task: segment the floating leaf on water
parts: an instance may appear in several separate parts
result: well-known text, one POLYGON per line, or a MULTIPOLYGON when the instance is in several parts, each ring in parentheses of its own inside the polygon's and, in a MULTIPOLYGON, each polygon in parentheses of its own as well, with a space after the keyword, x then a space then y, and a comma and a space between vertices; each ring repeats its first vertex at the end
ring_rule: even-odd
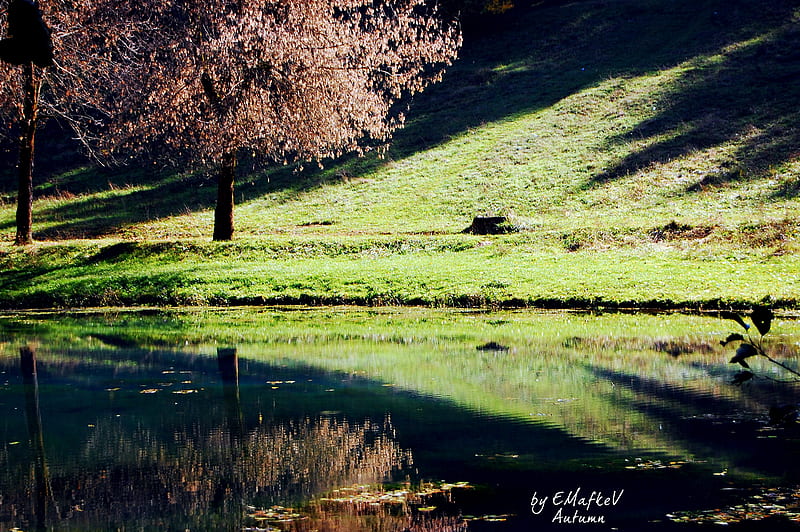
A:
POLYGON ((444 491, 450 490, 454 488, 467 489, 472 489, 473 487, 467 482, 461 481, 463 482, 449 483, 444 483, 439 486, 440 489, 444 491))
MULTIPOLYGON (((293 508, 288 508, 280 506, 273 506, 267 509, 260 509, 248 514, 248 517, 252 518, 258 521, 277 523, 282 522, 290 522, 298 520, 305 519, 306 517, 299 513, 295 512, 293 508)), ((275 529, 268 529, 269 530, 277 530, 275 529)))
POLYGON ((500 514, 502 515, 488 514, 490 515, 474 516, 463 516, 464 521, 471 522, 475 521, 494 522, 503 522, 515 516, 514 514, 500 514))

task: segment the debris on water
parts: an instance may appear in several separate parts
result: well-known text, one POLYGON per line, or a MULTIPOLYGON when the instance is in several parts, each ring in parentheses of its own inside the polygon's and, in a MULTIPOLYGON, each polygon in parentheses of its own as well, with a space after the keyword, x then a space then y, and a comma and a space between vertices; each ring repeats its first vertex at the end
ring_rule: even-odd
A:
POLYGON ((475 516, 463 516, 463 519, 468 522, 482 521, 483 522, 504 522, 511 518, 515 517, 515 514, 487 514, 489 515, 475 516))
POLYGON ((665 516, 672 521, 679 523, 712 523, 722 525, 736 524, 745 521, 760 521, 768 518, 782 517, 791 521, 800 523, 800 487, 787 488, 776 487, 772 488, 765 488, 751 495, 747 501, 741 504, 727 507, 707 510, 673 512, 665 516))
MULTIPOLYGON (((685 460, 666 461, 656 460, 647 460, 640 458, 634 458, 635 465, 629 465, 625 466, 625 469, 632 470, 652 470, 675 469, 679 469, 688 464, 697 462, 685 460)), ((627 458, 625 461, 630 462, 627 458)))
MULTIPOLYGON (((385 486, 356 486, 340 488, 332 491, 329 496, 321 498, 320 501, 326 502, 352 504, 403 504, 418 501, 424 498, 436 495, 446 494, 454 489, 469 489, 473 487, 467 482, 461 482, 451 483, 443 482, 428 482, 422 483, 413 490, 410 485, 406 485, 402 488, 387 490, 385 486)), ((421 506, 417 509, 421 511, 427 506, 421 506)))
POLYGON ((292 508, 282 507, 284 506, 275 505, 267 509, 256 510, 248 516, 258 521, 273 522, 288 522, 303 518, 303 516, 292 508))
MULTIPOLYGON (((473 489, 468 482, 440 482, 423 482, 414 486, 407 482, 400 484, 357 485, 339 488, 331 491, 326 496, 314 500, 309 506, 299 509, 277 505, 262 509, 249 505, 245 506, 246 516, 255 522, 255 526, 251 523, 242 531, 273 531, 282 530, 288 525, 292 531, 292 523, 308 520, 313 524, 317 519, 329 517, 333 515, 355 513, 372 515, 387 511, 392 515, 415 515, 426 518, 440 519, 441 501, 451 501, 452 491, 456 489, 473 489)), ((500 515, 486 515, 470 519, 484 521, 503 520, 510 516, 500 515)), ((467 521, 459 516, 454 516, 461 523, 467 521)))

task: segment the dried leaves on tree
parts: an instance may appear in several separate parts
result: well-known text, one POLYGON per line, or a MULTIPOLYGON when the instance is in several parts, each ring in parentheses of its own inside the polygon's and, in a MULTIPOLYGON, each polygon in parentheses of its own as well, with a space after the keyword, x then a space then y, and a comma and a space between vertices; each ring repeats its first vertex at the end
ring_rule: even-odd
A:
POLYGON ((117 141, 116 149, 158 145, 173 155, 202 162, 219 162, 224 154, 244 148, 278 161, 293 159, 320 159, 382 146, 405 119, 398 103, 440 77, 443 70, 454 58, 461 41, 456 27, 438 20, 432 3, 425 0, 374 1, 370 0, 309 0, 304 2, 247 0, 221 2, 192 0, 175 4, 162 16, 164 30, 150 53, 148 66, 133 83, 142 91, 141 104, 133 109, 118 109, 129 117, 109 140, 117 141))

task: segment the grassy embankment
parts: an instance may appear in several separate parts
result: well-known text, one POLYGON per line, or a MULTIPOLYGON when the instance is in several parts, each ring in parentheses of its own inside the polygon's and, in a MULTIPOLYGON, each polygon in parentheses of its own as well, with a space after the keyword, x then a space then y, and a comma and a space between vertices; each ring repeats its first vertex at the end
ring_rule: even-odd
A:
POLYGON ((386 160, 356 159, 294 173, 291 168, 242 173, 237 189, 237 241, 221 244, 210 242, 214 183, 201 175, 125 170, 106 173, 86 167, 40 175, 34 205, 35 247, 13 248, 13 171, 0 176, 0 269, 0 308, 152 304, 232 304, 282 302, 384 304, 705 307, 745 305, 769 296, 784 307, 800 307, 800 261, 798 257, 800 169, 800 12, 789 3, 624 1, 612 3, 588 1, 541 7, 513 15, 489 35, 468 37, 462 58, 441 83, 416 99, 409 121, 386 160), (505 214, 521 231, 492 237, 460 234, 474 215, 505 214))

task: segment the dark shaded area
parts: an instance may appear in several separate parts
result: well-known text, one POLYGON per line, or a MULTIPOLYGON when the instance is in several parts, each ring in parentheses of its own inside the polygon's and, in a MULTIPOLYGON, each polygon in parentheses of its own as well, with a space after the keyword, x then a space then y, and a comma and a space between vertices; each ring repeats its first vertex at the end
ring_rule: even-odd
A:
MULTIPOLYGON (((70 130, 54 120, 41 120, 37 132, 36 142, 38 155, 34 165, 34 179, 37 195, 50 193, 62 182, 82 168, 86 168, 94 165, 89 157, 81 151, 70 130)), ((14 125, 10 129, 0 134, 0 198, 6 196, 6 201, 11 201, 15 196, 16 178, 15 171, 18 160, 18 146, 19 128, 14 125)), ((64 192, 76 194, 94 190, 104 190, 109 186, 107 182, 91 184, 87 182, 82 184, 75 184, 70 187, 62 185, 64 192)), ((124 173, 136 176, 136 172, 129 168, 125 168, 124 173)))
MULTIPOLYGON (((37 186, 36 197, 71 200, 63 204, 45 208, 34 205, 34 239, 46 239, 91 238, 113 233, 133 224, 184 214, 207 208, 211 205, 216 194, 214 183, 201 173, 185 175, 176 175, 167 170, 152 168, 132 169, 83 167, 54 178, 44 185, 37 186), (53 219, 63 222, 44 230, 36 230, 36 218, 53 219), (112 193, 107 197, 86 196, 79 199, 71 199, 76 196, 99 191, 108 191, 112 193)), ((13 221, 0 225, 0 231, 12 229, 13 221)))
POLYGON ((53 65, 53 50, 49 27, 45 25, 38 7, 30 0, 11 0, 7 12, 7 37, 0 41, 0 59, 14 65, 21 65, 32 62, 37 66, 43 68, 53 65))

